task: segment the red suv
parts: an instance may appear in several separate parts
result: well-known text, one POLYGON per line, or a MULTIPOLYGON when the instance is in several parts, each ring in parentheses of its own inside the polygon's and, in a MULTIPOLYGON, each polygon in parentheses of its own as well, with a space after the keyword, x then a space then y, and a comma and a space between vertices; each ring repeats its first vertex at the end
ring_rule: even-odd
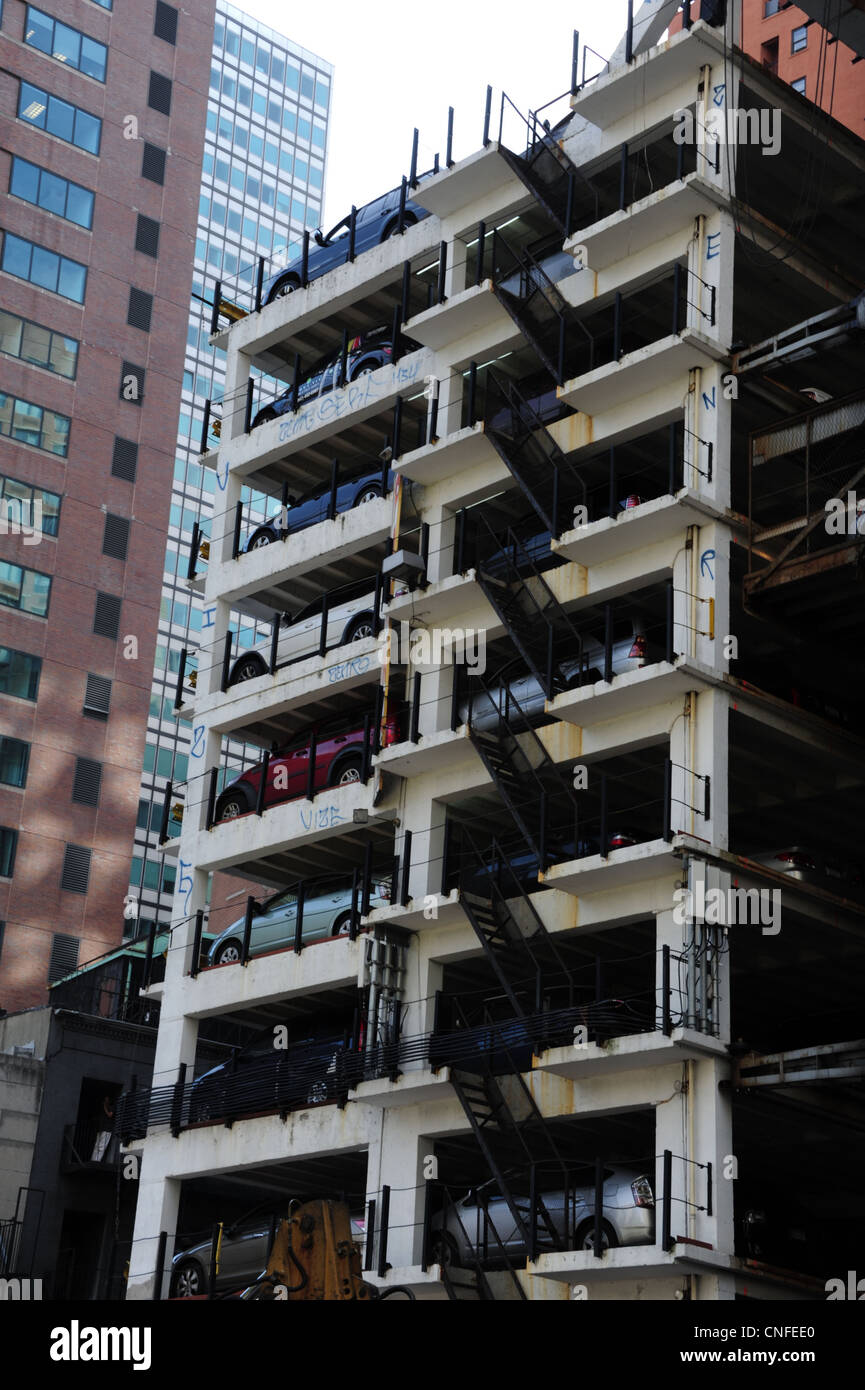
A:
MULTIPOLYGON (((364 728, 332 733, 326 728, 314 724, 302 739, 274 753, 269 760, 264 806, 267 807, 304 796, 307 790, 310 747, 313 732, 316 736, 314 791, 359 782, 362 776, 364 728)), ((214 820, 219 823, 245 814, 256 809, 263 767, 259 764, 243 773, 226 787, 217 800, 214 820)), ((392 713, 387 718, 382 735, 382 746, 394 745, 400 738, 401 718, 399 713, 392 713)), ((373 742, 374 731, 371 727, 369 734, 370 750, 373 742)))

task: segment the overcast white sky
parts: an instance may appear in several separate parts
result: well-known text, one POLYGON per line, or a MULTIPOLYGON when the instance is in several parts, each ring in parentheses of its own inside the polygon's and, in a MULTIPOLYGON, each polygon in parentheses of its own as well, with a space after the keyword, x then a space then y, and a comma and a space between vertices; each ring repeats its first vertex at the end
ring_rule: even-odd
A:
POLYGON ((335 66, 325 206, 322 222, 326 228, 340 219, 354 202, 358 207, 395 185, 409 170, 413 127, 420 131, 419 169, 430 168, 436 149, 444 156, 448 105, 455 107, 454 153, 458 159, 481 146, 486 84, 493 85, 496 130, 500 92, 504 90, 521 110, 540 106, 569 87, 573 29, 579 29, 581 40, 608 58, 625 32, 627 0, 434 0, 422 5, 412 0, 310 0, 295 6, 273 0, 235 0, 236 5, 335 66))

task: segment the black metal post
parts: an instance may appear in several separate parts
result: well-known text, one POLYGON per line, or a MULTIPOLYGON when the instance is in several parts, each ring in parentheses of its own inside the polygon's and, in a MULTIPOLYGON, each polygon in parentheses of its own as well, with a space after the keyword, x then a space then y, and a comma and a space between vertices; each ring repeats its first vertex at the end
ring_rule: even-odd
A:
POLYGON ((713 1165, 709 1161, 706 1166, 707 1170, 707 1190, 706 1215, 710 1217, 713 1215, 713 1165))
POLYGON ((203 909, 199 909, 196 913, 193 941, 193 954, 191 967, 189 973, 192 978, 196 978, 199 971, 204 914, 203 909))
POLYGON ((165 843, 168 837, 168 823, 169 819, 170 803, 173 792, 173 783, 168 781, 165 788, 161 816, 159 835, 159 844, 161 845, 165 843))
POLYGON ((668 843, 673 839, 672 828, 672 762, 668 757, 664 764, 664 776, 663 833, 662 838, 668 843))
POLYGON ((194 521, 190 545, 189 556, 187 570, 187 577, 190 581, 195 578, 196 567, 201 535, 201 531, 198 521, 194 521))
POLYGON ((626 62, 629 66, 633 59, 633 0, 628 0, 627 28, 626 35, 626 62))
POLYGON ((243 930, 241 956, 241 964, 245 966, 248 962, 251 936, 251 929, 254 912, 255 900, 253 896, 249 896, 246 903, 243 930))
POLYGON ((391 362, 394 363, 398 362, 401 355, 401 336, 402 314, 401 306, 398 303, 393 310, 391 330, 391 362))
POLYGON ((210 771, 210 776, 205 828, 209 830, 213 826, 219 767, 213 767, 210 771))
POLYGON ((208 438, 210 427, 211 415, 212 407, 211 398, 206 398, 200 440, 200 445, 199 454, 202 455, 208 452, 208 438))
POLYGON ((188 656, 188 649, 184 648, 181 652, 178 674, 175 692, 174 707, 175 711, 182 706, 183 700, 183 686, 185 675, 186 664, 188 656))
POLYGON ((218 278, 215 282, 210 327, 211 335, 216 334, 219 330, 219 322, 220 310, 222 299, 222 280, 218 278))
POLYGON ((240 539, 243 520, 243 504, 241 500, 236 503, 232 545, 232 559, 236 559, 240 552, 240 539))
POLYGON ((254 384, 253 378, 250 377, 247 382, 244 412, 244 433, 248 434, 251 428, 252 408, 253 404, 254 384))
POLYGON ((373 1258, 376 1215, 376 1200, 372 1198, 368 1201, 365 1237, 364 1271, 369 1273, 373 1268, 373 1258))
POLYGON ((578 83, 577 79, 578 75, 579 47, 579 31, 575 29, 573 33, 572 61, 571 70, 571 82, 570 89, 571 95, 576 95, 578 88, 578 83))
POLYGON ((370 910, 370 904, 372 888, 372 857, 373 849, 371 840, 368 840, 364 847, 364 861, 362 875, 362 885, 361 916, 367 916, 370 910))
POLYGON ((537 1184, 536 1164, 532 1162, 529 1168, 529 1220, 530 1226, 529 1233, 528 1256, 530 1261, 536 1260, 538 1243, 537 1238, 537 1219, 538 1215, 537 1206, 538 1197, 537 1184))
POLYGON ((482 143, 484 148, 488 147, 490 140, 490 126, 491 114, 492 92, 492 86, 488 84, 486 92, 484 122, 483 139, 482 143))
POLYGON ((401 431, 403 400, 401 396, 397 396, 394 403, 393 423, 392 442, 391 446, 392 452, 392 461, 399 459, 401 452, 401 431))
POLYGON ((672 422, 669 427, 668 432, 668 494, 673 495, 676 490, 676 466, 677 444, 677 430, 676 423, 672 422))
POLYGON ((413 129, 412 148, 409 181, 410 185, 413 190, 417 188, 418 184, 417 172, 419 133, 418 127, 413 129))
POLYGON ((627 171, 629 152, 627 143, 623 142, 620 152, 620 171, 619 194, 619 211, 624 210, 627 204, 627 171))
POLYGON ((390 1197, 390 1186, 383 1183, 382 1188, 379 1244, 377 1273, 380 1278, 384 1277, 388 1268, 387 1259, 388 1228, 390 1197))
POLYGON ((435 382, 436 389, 431 401, 431 405, 428 419, 427 444, 431 445, 437 442, 439 438, 438 431, 438 417, 439 401, 438 382, 435 382))
POLYGON ((223 694, 228 689, 228 678, 232 644, 234 636, 233 630, 229 629, 225 634, 223 654, 220 689, 223 694))
POLYGON ((263 762, 261 765, 261 772, 256 803, 256 812, 257 816, 261 817, 265 806, 265 798, 268 785, 270 756, 270 750, 265 751, 263 762))
POLYGON ((613 361, 618 363, 622 350, 622 331, 623 309, 623 297, 621 292, 617 291, 615 295, 614 310, 614 331, 613 354, 613 361))
POLYGON ((478 236, 477 251, 476 284, 478 286, 483 282, 484 274, 486 226, 484 221, 480 221, 478 225, 478 236))
POLYGON ((680 322, 679 303, 680 297, 682 268, 680 263, 677 261, 674 267, 673 282, 673 298, 672 331, 673 335, 677 335, 680 330, 680 322))
POLYGON ((704 780, 705 785, 704 790, 704 807, 703 816, 706 821, 710 820, 711 802, 711 778, 708 774, 704 780))
POLYGON ((446 284, 447 260, 447 242, 443 240, 440 243, 440 250, 438 272, 437 296, 439 305, 446 303, 446 296, 445 292, 446 284))
POLYGON ((150 979, 152 967, 153 950, 155 942, 156 928, 155 921, 151 921, 148 932, 143 973, 143 988, 148 988, 150 984, 150 979))
POLYGON ((574 216, 573 212, 575 195, 575 179, 573 170, 569 170, 568 174, 567 185, 565 220, 565 236, 571 235, 574 216))
POLYGON ((412 832, 406 829, 403 838, 401 869, 401 885, 399 905, 403 907, 407 907, 409 900, 409 895, 411 860, 412 832))
POLYGON ((407 180, 404 175, 401 180, 399 204, 398 221, 397 225, 400 235, 405 229, 405 215, 407 196, 407 180))
POLYGON ((301 289, 308 287, 308 271, 310 240, 310 232, 308 228, 304 230, 301 261, 300 284, 301 289))
POLYGON ((613 612, 614 606, 612 602, 606 602, 605 607, 605 637, 604 660, 604 680, 607 684, 613 680, 613 670, 612 652, 613 646, 613 612))
POLYGON ((601 1157, 597 1156, 595 1162, 594 1220, 594 1248, 593 1253, 595 1258, 603 1258, 603 1211, 604 1189, 604 1165, 601 1157))
POLYGON ((618 513, 618 486, 616 452, 615 446, 611 446, 609 450, 609 482, 608 505, 608 515, 612 520, 618 513))
POLYGON ((153 1290, 150 1301, 160 1301, 161 1299, 168 1235, 166 1231, 162 1230, 159 1235, 158 1240, 153 1290))
POLYGON ((349 220, 349 229, 347 255, 347 260, 350 264, 355 260, 356 252, 356 232, 357 210, 356 206, 352 204, 349 220))
POLYGON ((303 921, 306 887, 306 881, 302 879, 298 885, 297 894, 297 904, 295 930, 294 950, 296 955, 301 954, 303 947, 303 921))
POLYGON ((683 17, 683 25, 684 29, 688 30, 692 27, 691 6, 691 0, 685 0, 682 5, 683 17))
POLYGON ((442 897, 448 897, 448 884, 450 871, 449 852, 449 829, 447 821, 445 821, 442 844, 442 864, 441 893, 442 897))
POLYGON ((668 664, 672 664, 675 660, 674 641, 674 589, 673 580, 667 582, 665 598, 665 630, 666 645, 665 658, 668 664))
POLYGON ((383 587, 383 581, 380 569, 376 574, 373 606, 374 624, 374 635, 378 637, 382 624, 381 610, 383 587))
POLYGON ((262 306, 262 297, 265 259, 263 255, 259 255, 258 260, 256 277, 255 298, 255 311, 259 312, 262 306))
POLYGON ((361 780, 364 784, 369 780, 371 769, 370 763, 371 755, 371 718, 369 712, 364 716, 363 731, 363 752, 362 757, 361 780))
POLYGON ((331 472, 330 489, 326 519, 333 520, 337 514, 337 499, 339 467, 338 458, 333 458, 331 466, 331 472))
POLYGON ((453 149, 454 108, 449 106, 448 111, 447 138, 446 149, 446 168, 452 168, 455 162, 452 155, 453 149))
POLYGON ((476 416, 477 404, 477 363, 473 361, 469 365, 468 386, 468 398, 467 403, 468 419, 467 423, 470 428, 474 426, 477 422, 476 416))
POLYGON ((329 594, 326 591, 322 600, 322 609, 320 629, 319 650, 319 657, 323 659, 328 648, 327 643, 330 600, 329 594))
POLYGON ((415 675, 411 713, 409 741, 413 744, 417 744, 419 737, 420 702, 422 674, 418 671, 415 675))
POLYGON ((295 354, 292 386, 291 403, 292 412, 296 413, 298 406, 298 398, 301 374, 301 357, 299 353, 295 354))
POLYGON ((661 1005, 662 1021, 662 1030, 666 1037, 671 1036, 672 1030, 671 1003, 670 995, 671 979, 671 968, 670 947, 665 943, 662 947, 662 1001, 661 1005))
POLYGON ((175 1084, 172 1098, 170 1128, 173 1137, 178 1137, 181 1129, 183 1093, 186 1080, 187 1065, 182 1061, 179 1066, 177 1080, 175 1084))
POLYGON ((357 938, 359 922, 358 903, 358 895, 360 887, 360 869, 355 865, 352 875, 351 904, 351 914, 349 926, 349 939, 353 941, 357 938))
POLYGON ((272 624, 270 654, 269 667, 269 672, 272 676, 276 673, 278 665, 278 649, 281 621, 281 617, 279 613, 275 613, 272 624))
POLYGON ((348 351, 349 335, 348 328, 344 326, 343 330, 339 369, 339 377, 338 382, 339 386, 345 386, 347 377, 348 351))
POLYGON ((454 574, 458 575, 463 573, 465 569, 465 548, 467 517, 466 508, 461 508, 457 515, 457 520, 455 544, 455 553, 454 574))
POLYGON ((663 1153, 662 1230, 662 1247, 664 1251, 669 1251, 674 1243, 672 1238, 671 1227, 672 1195, 671 1191, 672 1175, 672 1151, 665 1149, 663 1153))
POLYGON ((313 800, 315 793, 315 769, 317 750, 317 735, 315 730, 313 730, 310 740, 305 799, 309 801, 313 800))
POLYGON ((600 772, 600 856, 605 859, 609 857, 608 807, 607 784, 607 778, 606 773, 600 772))

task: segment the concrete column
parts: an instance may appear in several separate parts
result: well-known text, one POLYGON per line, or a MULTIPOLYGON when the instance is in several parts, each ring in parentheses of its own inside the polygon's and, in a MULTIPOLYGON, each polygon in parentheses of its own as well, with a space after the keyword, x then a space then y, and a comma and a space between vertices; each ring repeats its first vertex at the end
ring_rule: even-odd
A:
POLYGON ((729 1253, 733 1247, 733 1183, 722 1175, 730 1169, 729 1159, 732 1153, 732 1126, 730 1100, 719 1088, 719 1083, 729 1075, 729 1062, 707 1057, 684 1064, 684 1081, 675 1082, 681 1093, 656 1108, 656 1198, 657 1239, 661 1241, 663 1214, 663 1152, 668 1149, 672 1154, 672 1182, 671 1231, 673 1238, 685 1236, 708 1243, 713 1249, 729 1253), (710 1190, 709 1166, 711 1162, 711 1215, 707 1212, 710 1190))
MULTIPOLYGON (((157 1276, 156 1266, 160 1231, 168 1232, 164 1270, 169 1270, 173 1255, 181 1185, 179 1181, 161 1176, 148 1178, 145 1161, 142 1165, 127 1288, 127 1299, 138 1301, 152 1299, 157 1276)), ((163 1270, 161 1297, 167 1296, 168 1280, 163 1270)))

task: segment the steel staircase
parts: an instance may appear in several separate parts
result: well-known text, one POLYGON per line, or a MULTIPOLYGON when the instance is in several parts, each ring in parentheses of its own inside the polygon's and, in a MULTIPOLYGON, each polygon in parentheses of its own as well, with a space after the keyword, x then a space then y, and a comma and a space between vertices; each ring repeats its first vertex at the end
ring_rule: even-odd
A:
POLYGON ((530 144, 522 154, 517 154, 504 146, 499 145, 499 152, 564 238, 568 237, 578 226, 590 224, 599 217, 598 193, 574 164, 554 136, 533 115, 529 118, 532 136, 530 144))
POLYGON ((574 312, 528 247, 518 251, 511 247, 499 231, 495 230, 492 236, 492 286, 496 297, 558 385, 563 385, 567 375, 566 371, 568 338, 578 321, 574 312))
POLYGON ((489 369, 487 376, 487 400, 484 432, 532 507, 552 537, 558 537, 572 513, 565 510, 575 497, 585 501, 585 485, 545 426, 543 419, 531 402, 524 397, 515 382, 489 369))

